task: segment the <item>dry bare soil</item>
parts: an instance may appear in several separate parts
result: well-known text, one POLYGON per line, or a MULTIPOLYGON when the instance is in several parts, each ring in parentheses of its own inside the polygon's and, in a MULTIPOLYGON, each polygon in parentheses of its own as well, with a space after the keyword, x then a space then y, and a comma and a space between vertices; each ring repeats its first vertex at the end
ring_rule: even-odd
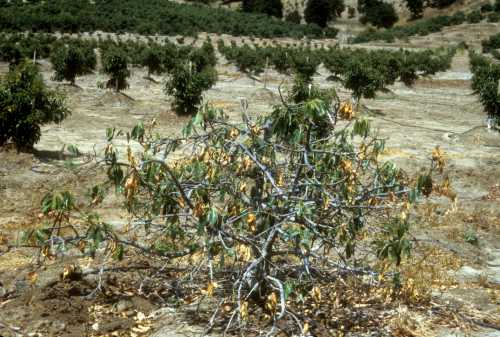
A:
MULTIPOLYGON (((384 156, 411 172, 428 163, 432 149, 439 145, 446 155, 448 175, 458 198, 454 204, 439 198, 424 200, 419 207, 412 232, 417 244, 417 254, 429 253, 435 260, 434 271, 423 287, 432 287, 434 301, 448 304, 459 312, 467 312, 469 318, 463 320, 458 313, 455 321, 426 324, 427 316, 416 320, 422 331, 414 335, 424 335, 449 336, 499 336, 500 310, 500 134, 485 128, 485 115, 471 89, 467 52, 458 52, 450 71, 419 81, 411 89, 397 83, 389 93, 381 94, 374 100, 365 100, 362 114, 372 121, 374 128, 387 139, 387 149, 384 156), (472 233, 478 237, 478 245, 467 244, 465 236, 472 233)), ((113 127, 128 130, 140 121, 158 120, 160 133, 178 133, 188 118, 175 116, 170 107, 169 99, 163 92, 163 79, 157 84, 144 79, 144 71, 133 68, 130 89, 125 92, 126 96, 97 88, 96 83, 104 80, 103 75, 97 74, 78 79, 78 88, 52 82, 50 64, 41 60, 43 73, 48 85, 66 92, 72 115, 60 125, 47 125, 34 154, 18 153, 8 149, 0 149, 0 233, 10 240, 16 240, 16 231, 36 224, 40 200, 47 191, 68 189, 82 196, 90 186, 104 179, 103 171, 90 165, 75 169, 68 166, 65 145, 74 144, 84 153, 101 155, 105 144, 105 127, 113 127)), ((135 335, 175 336, 200 334, 204 329, 186 323, 186 316, 180 316, 166 303, 144 296, 135 290, 146 281, 140 268, 131 274, 107 273, 105 293, 92 297, 97 277, 58 282, 63 267, 68 261, 51 262, 41 268, 32 264, 38 259, 31 251, 0 246, 0 336, 13 336, 17 333, 50 336, 135 335)), ((219 65, 219 83, 206 93, 206 101, 225 109, 234 118, 238 118, 242 99, 248 100, 250 114, 257 115, 269 110, 279 99, 277 86, 288 80, 270 71, 266 86, 236 71, 232 65, 219 65)), ((99 211, 105 220, 118 226, 126 222, 126 216, 119 208, 119 197, 107 199, 99 211)), ((334 85, 326 81, 327 72, 321 69, 315 80, 323 87, 334 85)), ((430 38, 417 38, 409 47, 425 47, 430 38)), ((342 98, 347 98, 349 93, 335 85, 342 98)), ((146 267, 149 262, 138 259, 136 265, 146 267)), ((175 292, 169 287, 163 291, 175 298, 175 292)), ((0 73, 7 72, 7 65, 1 64, 0 73)), ((425 272, 423 264, 414 267, 425 272)), ((81 157, 73 160, 80 163, 85 159, 81 157)))

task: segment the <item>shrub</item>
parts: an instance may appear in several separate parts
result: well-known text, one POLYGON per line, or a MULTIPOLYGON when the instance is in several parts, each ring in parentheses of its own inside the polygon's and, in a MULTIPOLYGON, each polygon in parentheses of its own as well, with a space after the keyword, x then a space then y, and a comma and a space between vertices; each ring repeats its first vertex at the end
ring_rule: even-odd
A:
POLYGON ((111 77, 106 84, 106 88, 111 88, 118 92, 125 89, 129 87, 127 80, 128 77, 130 77, 130 72, 128 69, 128 62, 127 57, 123 51, 117 48, 112 48, 105 52, 103 56, 103 72, 111 77))
POLYGON ((95 69, 97 61, 96 56, 93 49, 81 47, 75 44, 71 44, 58 47, 51 55, 51 60, 55 73, 53 78, 57 81, 67 80, 74 86, 76 77, 91 73, 95 69))
POLYGON ((304 13, 304 17, 307 23, 314 23, 323 28, 327 26, 328 22, 332 20, 336 17, 340 17, 341 13, 345 10, 344 0, 308 0, 304 13))
POLYGON ((54 122, 59 123, 69 115, 69 111, 65 106, 63 98, 55 92, 47 89, 44 84, 42 77, 35 65, 29 62, 23 62, 10 70, 5 81, 0 87, 0 146, 12 141, 18 150, 29 150, 33 148, 34 144, 38 142, 41 136, 41 126, 45 124, 54 122))
POLYGON ((479 23, 483 18, 483 16, 480 11, 476 10, 469 13, 466 17, 466 21, 469 23, 479 23))

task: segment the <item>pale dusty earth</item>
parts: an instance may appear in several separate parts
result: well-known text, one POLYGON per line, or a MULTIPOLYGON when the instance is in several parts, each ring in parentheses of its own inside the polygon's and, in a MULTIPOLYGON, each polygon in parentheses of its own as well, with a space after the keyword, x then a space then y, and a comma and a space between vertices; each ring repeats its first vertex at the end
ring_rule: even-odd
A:
MULTIPOLYGON (((387 139, 386 157, 411 172, 429 163, 431 151, 438 145, 445 153, 450 181, 458 196, 455 205, 442 198, 426 199, 419 208, 413 231, 414 237, 453 254, 460 263, 456 268, 442 271, 454 277, 455 286, 443 290, 433 289, 434 298, 491 318, 491 327, 478 326, 472 331, 447 328, 445 324, 433 332, 435 336, 500 336, 500 133, 485 129, 485 113, 471 90, 467 51, 458 51, 450 70, 419 81, 411 88, 397 84, 373 100, 364 100, 363 117, 368 118, 379 134, 387 139), (475 246, 465 242, 464 234, 471 231, 478 236, 479 244, 475 246), (422 216, 428 210, 435 210, 429 218, 422 216)), ((17 153, 13 150, 0 150, 0 232, 15 240, 15 230, 29 225, 36 219, 41 198, 48 191, 66 189, 83 194, 89 186, 103 178, 102 171, 87 166, 83 171, 67 168, 68 151, 64 148, 74 143, 82 153, 101 155, 106 143, 105 132, 106 127, 128 130, 140 121, 148 122, 155 118, 162 134, 178 134, 188 118, 176 116, 170 109, 170 99, 163 92, 164 79, 158 78, 158 84, 145 79, 142 69, 133 68, 130 88, 124 92, 126 96, 97 88, 96 83, 106 80, 104 75, 98 73, 77 79, 78 88, 52 82, 50 63, 40 60, 44 76, 49 86, 66 92, 72 115, 60 125, 48 125, 43 128, 43 135, 34 154, 17 153)), ((28 251, 14 250, 4 254, 0 245, 0 336, 13 336, 17 332, 41 332, 41 336, 77 336, 90 335, 92 320, 100 311, 78 296, 86 287, 54 286, 63 265, 55 263, 38 271, 38 282, 33 285, 26 281, 32 269, 28 263, 34 259, 28 251), (64 296, 70 296, 72 300, 64 300, 64 296), (48 286, 51 292, 42 292, 48 286)), ((271 71, 257 81, 240 73, 232 66, 220 62, 218 84, 206 93, 204 100, 226 110, 232 118, 239 118, 241 101, 247 99, 251 116, 261 114, 279 102, 278 88, 282 83, 284 88, 290 80, 271 71)), ((157 336, 193 336, 202 334, 203 328, 182 321, 172 309, 132 296, 127 299, 116 299, 116 307, 123 312, 154 312, 154 324, 146 335, 157 336)), ((395 45, 375 43, 367 47, 403 47, 410 48, 435 47, 467 40, 474 47, 479 46, 479 39, 500 31, 500 26, 484 23, 446 29, 442 32, 395 45)), ((117 198, 110 198, 99 211, 105 220, 116 225, 124 224, 126 216, 119 210, 117 198)), ((337 84, 326 81, 327 71, 321 68, 314 81, 324 87, 335 87, 342 98, 347 99, 350 94, 337 84)), ((99 328, 100 333, 132 328, 136 322, 129 317, 99 328)), ((7 65, 0 64, 0 74, 7 72, 7 65)), ((86 160, 81 157, 74 159, 77 163, 86 160)))

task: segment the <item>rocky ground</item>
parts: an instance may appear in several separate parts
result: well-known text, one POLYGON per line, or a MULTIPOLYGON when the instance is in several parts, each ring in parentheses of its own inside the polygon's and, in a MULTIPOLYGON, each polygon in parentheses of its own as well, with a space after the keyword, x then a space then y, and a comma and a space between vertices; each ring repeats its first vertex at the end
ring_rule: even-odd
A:
MULTIPOLYGON (((500 144, 500 134, 485 128, 485 114, 470 88, 470 75, 467 52, 457 54, 449 71, 419 81, 411 89, 398 84, 373 100, 365 100, 362 114, 371 121, 381 136, 387 138, 387 147, 384 156, 410 171, 428 163, 432 149, 438 146, 445 152, 450 181, 457 195, 455 204, 441 198, 427 199, 419 206, 413 231, 418 250, 436 250, 440 267, 426 286, 431 287, 435 301, 448 304, 460 312, 468 312, 467 318, 457 317, 465 326, 443 322, 427 333, 438 336, 500 336, 500 144)), ((72 115, 60 125, 44 126, 42 138, 34 154, 17 153, 13 150, 0 150, 0 245, 4 237, 12 240, 16 238, 15 230, 30 227, 37 219, 39 203, 45 193, 52 190, 68 189, 81 194, 90 186, 104 177, 100 169, 87 164, 81 169, 72 169, 64 146, 74 144, 84 153, 101 155, 105 144, 105 127, 115 127, 127 130, 140 121, 158 120, 160 133, 178 133, 188 118, 176 116, 170 109, 169 99, 163 92, 163 84, 145 80, 143 70, 133 69, 130 88, 121 95, 97 88, 96 82, 104 81, 103 75, 97 74, 78 79, 76 88, 52 82, 50 65, 41 60, 45 79, 50 85, 66 92, 72 115)), ((203 329, 177 314, 170 303, 162 303, 135 291, 147 277, 141 270, 148 266, 148 261, 137 261, 138 265, 122 267, 137 270, 123 278, 119 272, 106 273, 106 296, 98 295, 91 300, 100 273, 87 267, 85 276, 69 282, 58 282, 68 261, 54 261, 33 273, 37 257, 27 250, 5 249, 0 246, 0 337, 28 333, 50 336, 132 335, 139 336, 193 336, 202 334, 203 329)), ((223 64, 218 67, 219 83, 207 92, 205 100, 226 110, 234 119, 239 117, 241 100, 248 100, 250 114, 256 115, 268 110, 279 101, 278 86, 288 80, 272 72, 258 82, 238 72, 233 66, 223 64)), ((99 210, 109 223, 123 224, 125 217, 118 209, 116 199, 111 199, 99 210)), ((409 44, 413 47, 427 46, 428 41, 440 41, 435 37, 416 38, 409 44)), ((327 73, 322 69, 315 79, 323 87, 335 85, 326 80, 327 73)), ((336 85, 340 97, 347 98, 349 93, 336 85)), ((8 67, 1 65, 0 70, 3 74, 8 67)), ((446 32, 450 37, 459 34, 446 32)), ((76 162, 86 161, 81 156, 76 162)), ((496 26, 487 32, 494 33, 496 26)))

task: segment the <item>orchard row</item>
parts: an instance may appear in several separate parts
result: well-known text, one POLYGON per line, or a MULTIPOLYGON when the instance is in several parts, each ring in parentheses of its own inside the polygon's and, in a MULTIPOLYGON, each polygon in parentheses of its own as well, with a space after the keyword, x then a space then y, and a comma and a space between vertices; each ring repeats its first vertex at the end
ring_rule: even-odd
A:
MULTIPOLYGON (((109 79, 104 85, 118 91, 126 88, 130 64, 139 65, 147 68, 149 79, 153 75, 169 74, 166 92, 176 97, 178 111, 182 113, 193 113, 200 102, 201 93, 214 85, 217 79, 217 74, 214 68, 217 63, 217 56, 211 40, 205 41, 201 47, 181 46, 168 42, 161 44, 154 42, 99 40, 90 40, 63 38, 58 39, 48 35, 18 35, 0 36, 0 59, 17 65, 23 58, 31 58, 35 53, 39 57, 51 59, 55 72, 54 79, 58 81, 66 80, 74 84, 76 77, 93 72, 97 64, 97 51, 101 54, 102 64, 101 71, 109 75, 109 79), (181 92, 189 96, 183 96, 181 92)), ((351 90, 356 101, 362 98, 372 98, 379 92, 398 81, 410 86, 421 76, 428 76, 448 69, 456 48, 419 51, 397 50, 376 50, 329 48, 322 47, 314 49, 309 46, 261 46, 244 44, 239 46, 234 43, 228 46, 219 39, 218 52, 241 71, 251 76, 258 76, 268 69, 273 69, 284 75, 294 76, 300 81, 311 83, 321 63, 331 74, 329 79, 339 82, 347 89, 351 90)))

